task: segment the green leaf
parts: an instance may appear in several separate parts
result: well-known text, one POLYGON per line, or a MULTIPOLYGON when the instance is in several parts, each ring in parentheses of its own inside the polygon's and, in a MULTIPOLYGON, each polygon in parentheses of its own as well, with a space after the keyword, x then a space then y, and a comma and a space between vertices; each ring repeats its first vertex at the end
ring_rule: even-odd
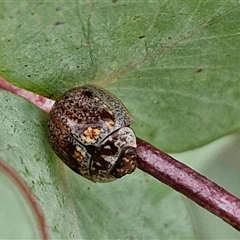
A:
MULTIPOLYGON (((140 239, 144 239, 148 238, 155 239, 161 237, 162 239, 193 238, 194 234, 191 222, 188 218, 188 211, 185 204, 178 193, 172 191, 167 187, 139 171, 121 180, 110 183, 102 184, 95 184, 75 174, 64 165, 60 164, 60 160, 54 155, 47 141, 47 128, 46 123, 47 115, 25 100, 21 98, 5 92, 0 92, 1 109, 0 122, 0 132, 6 133, 0 135, 1 150, 0 153, 2 158, 6 161, 19 173, 22 175, 37 198, 44 212, 49 228, 51 239, 64 239, 75 238, 90 239, 94 238, 109 239, 129 238, 140 239)), ((22 218, 20 214, 15 217, 22 218)))
POLYGON ((134 128, 138 136, 145 138, 164 150, 171 151, 181 151, 205 144, 231 132, 239 130, 240 115, 239 106, 240 93, 239 68, 239 47, 240 5, 238 1, 113 1, 107 1, 51 1, 43 2, 33 1, 5 2, 1 3, 1 11, 0 74, 8 80, 20 86, 48 96, 56 96, 73 86, 84 84, 88 82, 95 83, 110 89, 127 105, 135 118, 134 128))
MULTIPOLYGON (((9 81, 19 86, 47 96, 55 98, 71 87, 88 83, 94 83, 107 88, 119 97, 129 109, 135 119, 133 127, 138 136, 167 151, 182 151, 203 145, 230 133, 238 131, 240 126, 239 100, 240 96, 239 63, 240 56, 239 47, 240 14, 239 1, 135 1, 86 1, 82 0, 70 1, 30 1, 0 2, 0 75, 9 81)), ((106 184, 94 184, 77 176, 61 165, 51 150, 47 140, 46 129, 47 116, 26 101, 0 91, 1 107, 1 132, 0 139, 1 157, 14 167, 27 182, 37 197, 45 213, 49 226, 51 238, 109 238, 157 238, 167 239, 174 238, 193 239, 195 236, 186 206, 179 195, 139 171, 117 182, 106 184)))
POLYGON ((1 191, 0 200, 1 207, 0 214, 0 225, 1 239, 32 239, 40 237, 37 226, 36 222, 31 211, 24 198, 22 198, 21 194, 13 183, 7 177, 7 176, 0 171, 0 193, 1 191))

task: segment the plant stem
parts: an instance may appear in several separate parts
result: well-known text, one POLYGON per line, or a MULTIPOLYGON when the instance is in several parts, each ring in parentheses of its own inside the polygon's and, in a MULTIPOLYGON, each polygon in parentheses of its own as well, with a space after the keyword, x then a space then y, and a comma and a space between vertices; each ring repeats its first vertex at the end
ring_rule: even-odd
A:
POLYGON ((240 200, 215 183, 195 171, 184 164, 157 149, 148 143, 138 138, 137 141, 138 167, 140 169, 184 195, 202 207, 221 218, 223 220, 235 228, 240 231, 240 200))
POLYGON ((23 97, 35 105, 39 108, 48 113, 50 113, 49 112, 51 108, 54 103, 54 101, 52 100, 37 94, 20 88, 16 86, 11 84, 5 80, 1 77, 0 78, 0 89, 2 89, 6 90, 15 94, 23 97))
MULTIPOLYGON (((143 140, 137 138, 138 168, 154 177, 192 200, 196 203, 222 219, 223 220, 235 228, 240 231, 240 200, 216 184, 187 166, 159 150, 143 140)), ((17 87, 7 82, 2 78, 0 76, 0 88, 10 91, 25 98, 47 113, 48 113, 55 101, 17 87)))

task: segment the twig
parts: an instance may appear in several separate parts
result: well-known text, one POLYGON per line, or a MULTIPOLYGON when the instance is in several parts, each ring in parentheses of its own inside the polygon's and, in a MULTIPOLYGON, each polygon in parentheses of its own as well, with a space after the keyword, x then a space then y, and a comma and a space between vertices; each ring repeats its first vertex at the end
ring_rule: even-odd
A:
POLYGON ((16 86, 11 84, 5 80, 1 77, 0 78, 0 89, 2 89, 6 90, 15 94, 23 97, 28 100, 39 108, 48 113, 50 113, 49 112, 51 108, 54 103, 54 101, 52 100, 37 94, 20 88, 16 86))
MULTIPOLYGON (((216 184, 179 161, 162 152, 146 142, 138 138, 137 140, 138 168, 154 177, 192 200, 196 203, 222 219, 223 220, 235 228, 240 231, 240 200, 216 184)), ((38 107, 49 113, 51 107, 54 103, 54 101, 41 96, 16 87, 10 84, 0 77, 0 88, 10 91, 27 99, 38 107), (45 103, 49 103, 46 108, 45 103)))
POLYGON ((240 200, 215 183, 195 171, 184 164, 157 149, 148 143, 138 138, 137 140, 138 168, 154 177, 192 200, 196 203, 222 219, 235 228, 240 231, 240 200))

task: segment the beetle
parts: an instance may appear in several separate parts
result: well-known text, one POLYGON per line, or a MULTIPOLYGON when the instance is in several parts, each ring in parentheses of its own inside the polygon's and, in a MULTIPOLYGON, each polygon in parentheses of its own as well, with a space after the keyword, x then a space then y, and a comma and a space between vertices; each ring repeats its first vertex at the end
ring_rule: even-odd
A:
POLYGON ((109 182, 121 177, 134 171, 136 167, 136 161, 137 157, 135 148, 137 147, 135 134, 129 126, 133 122, 133 118, 127 109, 119 99, 106 90, 94 85, 85 85, 71 89, 65 93, 56 101, 51 110, 49 115, 48 132, 49 140, 52 148, 58 157, 70 168, 75 172, 94 182, 109 182))

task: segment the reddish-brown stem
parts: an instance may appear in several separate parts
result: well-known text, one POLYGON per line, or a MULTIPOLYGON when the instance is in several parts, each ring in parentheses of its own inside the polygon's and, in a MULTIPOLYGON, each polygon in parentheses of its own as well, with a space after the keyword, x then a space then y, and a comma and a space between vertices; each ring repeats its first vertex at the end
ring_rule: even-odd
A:
MULTIPOLYGON (((240 200, 216 184, 200 174, 196 172, 184 164, 157 149, 148 143, 138 138, 137 140, 138 168, 147 173, 181 193, 201 206, 219 217, 235 228, 240 231, 240 200)), ((16 87, 10 84, 0 77, 0 88, 10 91, 27 99, 43 110, 48 113, 54 103, 54 101, 16 87), (36 99, 40 99, 40 101, 36 101, 36 99), (46 108, 45 103, 48 103, 46 108)))
POLYGON ((238 230, 240 230, 240 200, 216 184, 179 161, 162 152, 146 142, 138 138, 137 140, 138 168, 147 173, 181 193, 212 213, 216 215, 238 230))
POLYGON ((35 105, 40 108, 44 111, 48 113, 50 113, 49 112, 51 108, 54 103, 54 101, 52 100, 37 94, 20 88, 16 86, 11 84, 5 80, 1 77, 0 78, 0 89, 2 89, 6 90, 15 94, 23 97, 28 100, 35 105))
POLYGON ((49 239, 48 234, 47 227, 44 215, 41 209, 37 203, 34 196, 31 191, 27 186, 18 173, 8 165, 1 159, 0 160, 0 170, 2 170, 7 176, 11 178, 18 187, 28 201, 32 209, 36 216, 40 230, 41 234, 41 239, 43 240, 47 240, 49 239))

